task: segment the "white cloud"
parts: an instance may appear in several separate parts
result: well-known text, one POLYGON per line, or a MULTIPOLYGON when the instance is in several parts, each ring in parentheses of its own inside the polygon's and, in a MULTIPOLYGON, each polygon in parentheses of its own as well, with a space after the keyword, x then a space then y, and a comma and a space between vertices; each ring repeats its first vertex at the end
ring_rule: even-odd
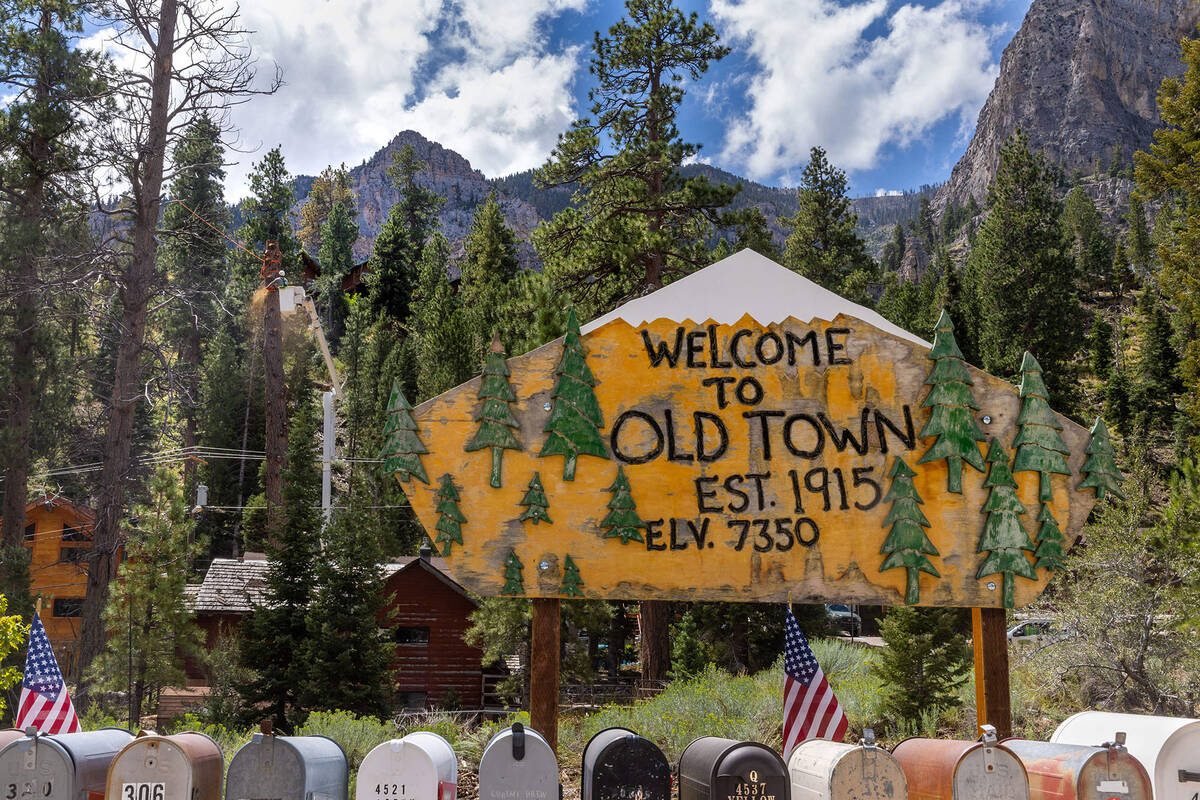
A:
POLYGON ((904 194, 901 190, 877 188, 874 193, 875 198, 876 197, 900 196, 904 194))
POLYGON ((478 0, 260 0, 242 5, 243 24, 254 32, 249 40, 265 76, 277 61, 286 83, 274 96, 259 98, 235 110, 233 119, 241 132, 242 146, 256 151, 238 156, 242 163, 229 169, 229 192, 234 198, 245 193, 250 162, 259 159, 265 149, 281 144, 290 172, 313 174, 329 163, 358 164, 402 130, 410 128, 459 152, 489 176, 539 165, 551 149, 557 136, 576 116, 569 89, 578 65, 578 48, 549 54, 542 27, 554 15, 582 9, 587 0, 537 0, 501 9, 478 0))
POLYGON ((752 178, 794 180, 786 171, 806 162, 811 146, 823 146, 834 164, 850 171, 876 166, 886 145, 904 146, 922 138, 938 121, 952 115, 973 117, 991 89, 998 67, 991 60, 991 44, 998 33, 972 18, 982 0, 945 0, 929 8, 908 4, 896 6, 888 0, 854 0, 844 5, 828 0, 712 0, 712 10, 725 40, 747 48, 762 70, 750 80, 748 115, 730 124, 722 157, 730 164, 745 168, 752 178), (882 22, 883 35, 868 39, 868 28, 882 22))

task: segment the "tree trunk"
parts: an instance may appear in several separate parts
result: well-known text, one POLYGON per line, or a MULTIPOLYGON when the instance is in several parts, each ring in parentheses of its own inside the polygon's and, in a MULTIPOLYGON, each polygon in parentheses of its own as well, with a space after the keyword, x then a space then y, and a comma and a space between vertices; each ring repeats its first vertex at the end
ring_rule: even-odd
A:
MULTIPOLYGON (((264 302, 264 342, 263 346, 265 378, 265 492, 267 508, 267 540, 271 547, 277 548, 281 545, 280 536, 285 510, 283 506, 282 484, 287 448, 286 413, 286 387, 283 374, 284 366, 282 338, 282 321, 278 288, 268 288, 264 302)), ((268 242, 265 276, 268 284, 277 276, 280 265, 280 255, 276 242, 268 242)))
POLYGON ((669 601, 654 600, 640 602, 639 608, 640 624, 640 650, 641 678, 645 681, 662 681, 666 679, 670 664, 670 644, 669 640, 670 608, 669 601))
MULTIPOLYGON (((187 372, 186 399, 184 409, 184 426, 182 434, 182 443, 185 448, 195 448, 198 444, 198 426, 197 413, 200 388, 201 335, 197 323, 193 320, 183 338, 180 355, 181 361, 191 366, 191 370, 187 372)), ((195 488, 198 483, 197 474, 197 462, 189 457, 184 463, 184 481, 185 503, 195 497, 195 488)))
POLYGON ((155 43, 146 140, 138 156, 141 166, 133 177, 134 218, 132 227, 133 249, 121 284, 122 334, 117 354, 102 469, 97 494, 97 508, 81 627, 77 705, 86 709, 90 685, 83 677, 88 666, 102 652, 106 642, 102 613, 109 594, 109 586, 116 575, 120 529, 130 472, 134 419, 141 394, 141 359, 145 335, 147 308, 155 286, 156 231, 158 226, 168 126, 168 107, 172 78, 172 68, 178 0, 162 0, 155 43))

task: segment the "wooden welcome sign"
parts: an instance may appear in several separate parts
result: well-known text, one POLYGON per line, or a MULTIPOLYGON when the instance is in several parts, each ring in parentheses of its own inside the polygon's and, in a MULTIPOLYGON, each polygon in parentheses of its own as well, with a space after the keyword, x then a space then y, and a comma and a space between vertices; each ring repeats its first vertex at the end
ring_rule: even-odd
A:
POLYGON ((484 596, 745 601, 843 602, 988 607, 1027 605, 1040 594, 1088 516, 1097 495, 1117 490, 1118 475, 1101 422, 1093 434, 1051 411, 1039 364, 1027 354, 1020 389, 964 363, 945 314, 928 343, 750 251, 744 251, 580 328, 574 319, 566 336, 523 356, 507 358, 494 346, 479 377, 412 409, 395 390, 388 422, 385 469, 396 473, 419 517, 459 583, 484 596))

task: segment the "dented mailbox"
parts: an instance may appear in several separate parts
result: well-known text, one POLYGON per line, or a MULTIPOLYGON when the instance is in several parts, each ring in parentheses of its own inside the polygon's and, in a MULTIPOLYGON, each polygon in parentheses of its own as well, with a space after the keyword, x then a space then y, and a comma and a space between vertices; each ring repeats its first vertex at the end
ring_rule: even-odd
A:
POLYGON ((996 740, 994 728, 986 726, 982 741, 943 740, 912 738, 900 742, 892 751, 906 775, 909 800, 1029 800, 1029 784, 1025 768, 1014 754, 996 740))
POLYGON ((224 764, 221 750, 213 739, 203 733, 185 732, 168 736, 142 735, 129 742, 112 761, 108 771, 106 794, 107 800, 221 800, 221 778, 224 764))
POLYGON ((820 739, 813 739, 802 742, 793 750, 788 762, 792 796, 792 800, 907 800, 907 782, 900 764, 888 750, 876 746, 873 730, 866 729, 862 743, 857 746, 820 739))
POLYGON ((790 800, 789 778, 785 764, 775 751, 760 743, 705 736, 693 740, 681 753, 679 764, 679 800, 786 800, 790 800))
POLYGON ((1152 780, 1156 800, 1195 800, 1200 794, 1200 720, 1194 719, 1089 711, 1076 714, 1063 721, 1051 738, 1051 742, 1096 745, 1101 737, 1119 730, 1126 733, 1128 751, 1143 765, 1152 780))
POLYGON ((664 754, 654 743, 624 728, 609 728, 596 733, 586 745, 582 758, 581 800, 671 800, 671 768, 664 754))
POLYGON ((1007 739, 1004 743, 1022 762, 1028 774, 1031 800, 1152 800, 1153 792, 1150 778, 1142 764, 1124 748, 1124 734, 1118 734, 1113 741, 1098 747, 1043 742, 1020 739, 1007 739))
POLYGON ((324 736, 277 736, 272 734, 256 733, 251 740, 240 748, 230 763, 226 779, 225 800, 346 800, 348 792, 348 765, 344 752, 334 740, 324 736))
POLYGON ((111 761, 133 737, 127 730, 107 728, 95 731, 52 735, 34 734, 11 741, 0 750, 0 794, 12 800, 86 800, 90 792, 103 793, 105 786, 105 778, 111 761))
POLYGON ((480 758, 478 769, 479 800, 558 800, 562 794, 556 757, 546 740, 537 732, 516 722, 509 729, 501 730, 490 739, 480 758))
POLYGON ((363 760, 358 771, 356 786, 356 800, 455 800, 457 788, 457 760, 452 748, 444 738, 434 733, 419 731, 380 744, 371 750, 363 760))

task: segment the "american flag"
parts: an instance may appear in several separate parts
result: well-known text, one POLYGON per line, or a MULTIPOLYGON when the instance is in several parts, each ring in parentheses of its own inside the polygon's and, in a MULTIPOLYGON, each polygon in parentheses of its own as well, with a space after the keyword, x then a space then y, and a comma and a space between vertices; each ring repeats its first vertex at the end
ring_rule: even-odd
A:
POLYGON ((840 742, 845 734, 848 724, 840 705, 826 679, 807 640, 789 606, 786 616, 784 662, 785 673, 783 715, 783 757, 787 760, 795 746, 806 739, 823 738, 840 742))
POLYGON ((72 733, 80 730, 80 724, 40 617, 36 612, 31 623, 26 663, 16 724, 20 730, 32 725, 45 734, 72 733))

